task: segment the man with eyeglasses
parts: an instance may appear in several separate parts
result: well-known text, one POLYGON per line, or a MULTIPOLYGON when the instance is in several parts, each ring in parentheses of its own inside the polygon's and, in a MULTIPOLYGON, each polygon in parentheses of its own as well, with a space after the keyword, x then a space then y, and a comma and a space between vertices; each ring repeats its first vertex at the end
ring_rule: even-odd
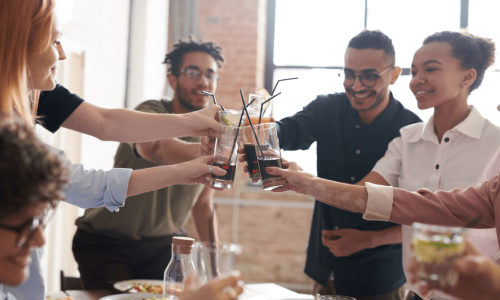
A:
MULTIPOLYGON (((184 226, 191 212, 194 219, 198 233, 202 241, 209 241, 208 226, 213 204, 213 189, 198 185, 178 185, 128 198, 126 206, 120 208, 120 213, 111 213, 105 209, 97 208, 87 209, 84 216, 76 221, 78 228, 73 241, 73 250, 85 289, 111 288, 114 282, 124 280, 141 278, 146 279, 163 279, 163 273, 171 257, 171 242, 173 236, 187 236, 184 226)), ((167 54, 164 63, 170 65, 167 81, 175 92, 173 99, 151 100, 139 104, 136 109, 143 112, 163 114, 181 114, 199 110, 208 106, 212 100, 200 91, 204 91, 214 94, 219 76, 217 72, 224 60, 221 48, 214 43, 197 41, 191 37, 186 41, 181 41, 174 45, 174 50, 167 54)), ((170 165, 192 160, 202 154, 206 155, 209 150, 200 147, 199 138, 193 137, 178 138, 141 143, 120 143, 115 158, 114 168, 142 169, 163 165, 170 165)), ((212 229, 216 232, 216 221, 212 229)), ((208 143, 202 144, 208 147, 208 143)))
MULTIPOLYGON (((313 142, 317 142, 317 172, 319 177, 346 183, 355 184, 369 173, 380 158, 384 156, 390 142, 399 135, 399 129, 407 125, 421 121, 416 115, 404 108, 400 102, 395 99, 390 91, 389 86, 395 83, 401 72, 401 68, 395 66, 395 51, 391 39, 381 32, 365 30, 351 39, 345 53, 345 65, 339 75, 344 85, 345 92, 319 96, 301 111, 291 117, 285 118, 278 122, 278 133, 281 147, 286 150, 308 149, 313 142)), ((314 280, 313 294, 337 294, 355 297, 359 300, 382 300, 402 299, 402 287, 405 282, 405 276, 402 268, 401 227, 393 223, 367 221, 363 219, 361 214, 352 213, 329 206, 316 201, 314 209, 306 260, 305 273, 314 280)), ((349 195, 337 195, 341 198, 349 195)))

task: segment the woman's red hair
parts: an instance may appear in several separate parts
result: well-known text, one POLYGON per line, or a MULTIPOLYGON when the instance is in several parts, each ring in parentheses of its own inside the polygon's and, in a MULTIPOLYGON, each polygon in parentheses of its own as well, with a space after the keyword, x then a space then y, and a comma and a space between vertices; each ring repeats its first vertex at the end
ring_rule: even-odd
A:
POLYGON ((0 0, 0 113, 11 116, 16 110, 28 124, 32 124, 38 104, 38 92, 30 95, 28 87, 30 76, 28 65, 28 58, 41 52, 50 46, 54 4, 54 0, 0 0))

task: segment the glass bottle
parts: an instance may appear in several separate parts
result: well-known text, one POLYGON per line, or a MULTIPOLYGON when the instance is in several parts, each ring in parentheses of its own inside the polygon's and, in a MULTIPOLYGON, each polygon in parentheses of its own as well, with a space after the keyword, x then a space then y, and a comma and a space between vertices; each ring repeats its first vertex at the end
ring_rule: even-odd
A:
POLYGON ((187 278, 195 269, 191 254, 193 245, 195 241, 194 239, 185 237, 173 237, 172 242, 172 250, 171 259, 164 273, 164 281, 163 298, 168 299, 178 299, 172 296, 177 295, 184 290, 184 285, 187 278))

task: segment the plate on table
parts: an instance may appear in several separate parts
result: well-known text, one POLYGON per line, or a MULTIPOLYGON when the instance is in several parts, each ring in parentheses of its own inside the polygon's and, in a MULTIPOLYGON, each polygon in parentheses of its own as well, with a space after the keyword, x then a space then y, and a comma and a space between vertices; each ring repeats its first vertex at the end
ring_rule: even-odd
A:
POLYGON ((137 287, 130 290, 129 293, 144 293, 163 294, 163 280, 141 279, 135 279, 133 280, 129 280, 116 282, 113 286, 117 290, 122 291, 126 291, 133 287, 135 283, 137 287))
POLYGON ((105 296, 105 297, 98 299, 101 300, 135 300, 150 299, 155 296, 159 299, 161 299, 162 295, 160 295, 149 293, 137 293, 133 294, 122 294, 105 296))

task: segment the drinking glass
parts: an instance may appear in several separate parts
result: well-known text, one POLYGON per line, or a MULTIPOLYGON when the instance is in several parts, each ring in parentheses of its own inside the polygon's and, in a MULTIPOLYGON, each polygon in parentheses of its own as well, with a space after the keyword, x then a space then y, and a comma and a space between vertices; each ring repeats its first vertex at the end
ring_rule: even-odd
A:
POLYGON ((285 179, 276 175, 271 175, 265 171, 267 167, 277 167, 282 168, 282 162, 279 142, 276 130, 276 125, 273 123, 266 123, 254 126, 255 133, 253 137, 257 136, 259 144, 258 143, 256 149, 256 154, 264 190, 272 190, 276 188, 284 186, 287 184, 285 179))
POLYGON ((193 247, 193 259, 196 271, 200 280, 200 284, 204 284, 208 281, 214 278, 225 275, 234 270, 235 268, 235 256, 241 254, 241 246, 236 244, 223 243, 196 242, 193 247))
MULTIPOLYGON (((240 129, 243 144, 245 152, 246 159, 249 176, 252 179, 260 179, 261 175, 257 158, 258 145, 254 134, 251 126, 245 126, 240 129)), ((260 133, 259 129, 263 126, 257 125, 254 127, 257 128, 256 133, 260 133)), ((261 147, 265 147, 263 144, 261 147)))
POLYGON ((240 118, 242 111, 239 111, 228 109, 224 110, 219 111, 219 122, 221 125, 232 126, 238 126, 240 118))
POLYGON ((219 125, 218 129, 215 149, 214 153, 215 159, 212 165, 219 167, 227 171, 226 175, 222 176, 217 176, 214 174, 206 180, 211 181, 210 185, 213 187, 228 189, 232 189, 235 176, 239 145, 236 135, 239 131, 238 127, 222 125, 219 125))
POLYGON ((317 300, 356 300, 356 298, 351 297, 347 296, 335 295, 323 295, 317 294, 316 297, 317 300))
POLYGON ((458 274, 453 266, 454 261, 458 258, 462 256, 465 248, 465 242, 466 230, 459 227, 450 227, 417 223, 413 223, 413 244, 417 266, 417 279, 439 284, 443 286, 455 286, 458 279, 458 274))

